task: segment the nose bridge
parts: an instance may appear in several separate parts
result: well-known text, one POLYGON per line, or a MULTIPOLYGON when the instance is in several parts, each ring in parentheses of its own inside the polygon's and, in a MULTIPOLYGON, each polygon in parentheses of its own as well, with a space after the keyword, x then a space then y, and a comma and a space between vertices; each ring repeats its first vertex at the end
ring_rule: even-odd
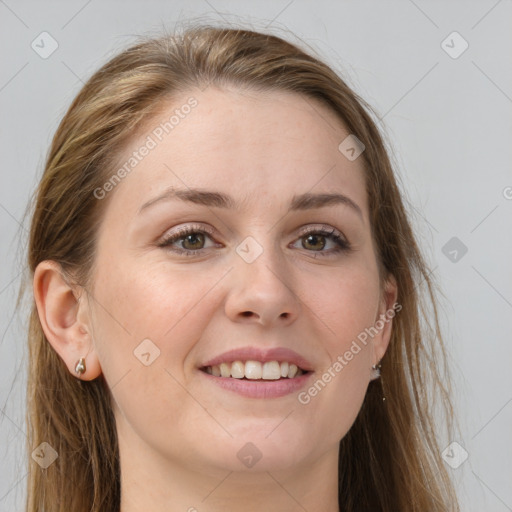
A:
POLYGON ((232 274, 232 285, 229 297, 226 303, 226 312, 233 320, 242 318, 255 320, 261 323, 269 323, 283 318, 291 321, 299 315, 300 303, 294 289, 293 276, 287 265, 286 260, 280 252, 279 244, 275 244, 271 233, 261 230, 261 234, 247 237, 235 248, 234 267, 232 274))
POLYGON ((259 234, 258 240, 252 236, 248 236, 237 246, 236 251, 239 261, 236 261, 235 266, 236 273, 243 282, 244 286, 249 286, 253 288, 253 292, 262 293, 258 290, 276 291, 283 292, 282 288, 289 289, 289 276, 284 259, 280 253, 280 248, 274 242, 271 234, 265 232, 264 236, 259 234))

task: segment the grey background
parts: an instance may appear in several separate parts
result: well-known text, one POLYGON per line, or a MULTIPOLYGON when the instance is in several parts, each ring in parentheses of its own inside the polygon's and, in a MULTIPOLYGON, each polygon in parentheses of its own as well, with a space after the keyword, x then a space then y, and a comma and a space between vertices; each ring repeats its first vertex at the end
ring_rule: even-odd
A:
MULTIPOLYGON (((456 483, 463 511, 503 512, 512 509, 512 349, 511 338, 512 288, 512 187, 512 117, 512 9, 511 0, 453 1, 327 1, 281 0, 261 2, 208 1, 57 1, 0 1, 0 35, 2 54, 0 73, 1 150, 0 233, 0 389, 1 419, 0 512, 23 509, 27 470, 24 459, 25 309, 15 311, 15 300, 23 265, 21 252, 29 223, 22 219, 26 204, 40 174, 52 135, 72 99, 92 72, 140 33, 157 33, 162 26, 172 29, 177 21, 194 18, 212 22, 242 23, 290 38, 289 31, 297 35, 333 66, 376 109, 395 154, 397 168, 410 204, 414 224, 433 273, 443 289, 442 319, 454 382, 456 410, 462 437, 455 439, 469 454, 468 459, 456 469, 448 468, 456 483), (42 59, 30 46, 42 31, 48 31, 60 46, 48 59, 42 59), (446 53, 440 44, 455 30, 469 43, 469 48, 455 60, 446 53), (451 262, 447 242, 455 236, 468 248, 466 254, 451 262)), ((462 46, 447 39, 454 51, 462 46)))

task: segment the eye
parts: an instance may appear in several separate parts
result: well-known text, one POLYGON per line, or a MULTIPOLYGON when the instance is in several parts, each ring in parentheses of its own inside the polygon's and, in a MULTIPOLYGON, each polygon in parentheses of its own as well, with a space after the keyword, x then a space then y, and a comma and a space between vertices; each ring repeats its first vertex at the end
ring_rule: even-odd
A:
POLYGON ((310 252, 320 253, 326 256, 341 252, 348 252, 351 248, 349 243, 337 229, 329 227, 323 226, 321 228, 315 227, 311 227, 304 231, 300 237, 295 243, 301 241, 301 247, 310 252))
MULTIPOLYGON (((176 229, 168 234, 158 243, 158 247, 165 248, 179 255, 190 256, 198 255, 213 247, 222 247, 222 245, 215 242, 212 237, 213 231, 209 228, 199 226, 191 225, 176 229), (210 245, 206 244, 210 241, 210 245)), ((318 253, 325 257, 342 252, 347 252, 351 250, 351 245, 343 236, 339 231, 331 227, 322 225, 321 227, 312 226, 303 231, 300 237, 292 246, 296 246, 299 241, 301 242, 301 248, 311 253, 315 253, 316 258, 318 253)))
POLYGON ((205 245, 208 240, 213 241, 211 237, 211 230, 203 227, 193 226, 186 226, 166 235, 158 245, 160 247, 167 248, 170 250, 179 254, 194 255, 205 249, 212 247, 219 246, 219 244, 212 243, 209 247, 205 245))

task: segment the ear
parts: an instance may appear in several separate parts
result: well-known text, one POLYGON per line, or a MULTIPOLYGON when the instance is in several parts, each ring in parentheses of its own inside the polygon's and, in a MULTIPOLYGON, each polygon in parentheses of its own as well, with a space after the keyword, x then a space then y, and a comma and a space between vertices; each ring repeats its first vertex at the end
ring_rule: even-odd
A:
POLYGON ((88 320, 87 300, 82 300, 83 290, 77 298, 75 291, 67 281, 59 264, 53 261, 47 260, 39 263, 34 273, 33 284, 33 291, 40 322, 46 337, 54 349, 64 362, 72 375, 83 380, 93 380, 101 374, 101 369, 90 332, 88 320), (85 359, 86 370, 80 375, 76 373, 75 369, 80 357, 85 359))
POLYGON ((401 305, 396 302, 398 294, 398 290, 396 280, 393 275, 389 274, 385 282, 381 300, 379 305, 379 309, 375 321, 375 327, 379 333, 373 338, 374 358, 372 364, 376 365, 384 356, 389 344, 391 338, 393 319, 396 314, 402 309, 401 305))

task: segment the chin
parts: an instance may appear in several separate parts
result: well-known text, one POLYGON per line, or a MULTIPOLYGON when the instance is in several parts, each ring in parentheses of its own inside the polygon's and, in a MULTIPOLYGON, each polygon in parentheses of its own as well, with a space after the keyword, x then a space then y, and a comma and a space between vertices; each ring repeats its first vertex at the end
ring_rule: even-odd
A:
POLYGON ((283 471, 295 468, 306 460, 311 454, 311 437, 307 443, 298 439, 302 437, 285 430, 279 433, 275 431, 266 437, 270 431, 263 431, 256 429, 245 429, 244 435, 237 435, 222 442, 212 442, 208 448, 216 447, 215 453, 208 453, 209 462, 227 471, 244 472, 283 471), (289 440, 294 440, 293 445, 289 440))

